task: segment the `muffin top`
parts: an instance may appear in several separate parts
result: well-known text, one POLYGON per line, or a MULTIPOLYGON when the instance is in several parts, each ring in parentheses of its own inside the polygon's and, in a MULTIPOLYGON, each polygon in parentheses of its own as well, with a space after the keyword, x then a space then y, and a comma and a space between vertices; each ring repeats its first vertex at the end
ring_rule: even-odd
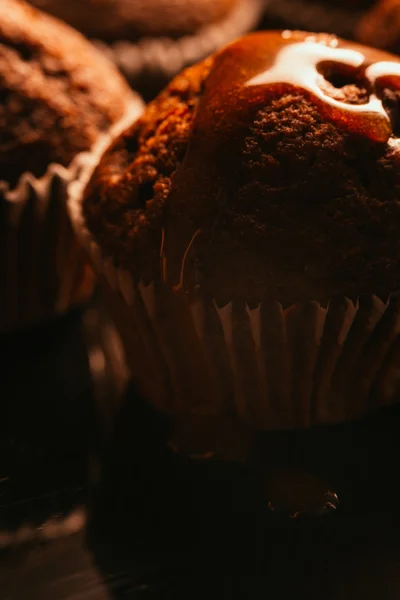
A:
POLYGON ((64 20, 88 36, 110 41, 121 39, 132 39, 142 36, 179 36, 192 33, 201 27, 210 23, 217 22, 225 16, 238 0, 67 0, 29 0, 32 4, 64 20))
POLYGON ((330 36, 285 31, 253 34, 235 42, 207 60, 179 75, 149 106, 145 114, 108 149, 99 164, 86 191, 83 205, 87 226, 107 257, 146 282, 161 276, 177 292, 211 294, 220 305, 236 299, 253 304, 263 300, 281 301, 283 305, 305 300, 317 300, 323 304, 336 295, 354 298, 367 292, 384 298, 398 286, 400 243, 398 232, 400 220, 400 144, 399 140, 400 58, 330 36))
POLYGON ((138 101, 115 68, 79 34, 67 26, 29 6, 21 0, 1 0, 0 5, 0 180, 6 180, 12 187, 23 172, 29 171, 38 176, 43 175, 51 161, 67 166, 78 152, 90 149, 101 132, 106 132, 110 125, 122 117, 131 103, 138 101))

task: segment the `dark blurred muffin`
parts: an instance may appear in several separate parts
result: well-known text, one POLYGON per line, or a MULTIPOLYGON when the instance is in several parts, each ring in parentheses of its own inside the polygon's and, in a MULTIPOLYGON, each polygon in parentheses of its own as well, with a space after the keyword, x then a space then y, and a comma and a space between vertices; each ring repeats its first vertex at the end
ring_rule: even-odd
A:
POLYGON ((104 49, 120 68, 137 89, 151 97, 181 69, 213 52, 219 47, 255 27, 259 21, 263 8, 263 0, 70 0, 66 3, 62 0, 29 0, 36 6, 64 20, 75 27, 87 36, 107 43, 104 49))
POLYGON ((114 67, 79 34, 65 25, 41 13, 19 0, 3 0, 0 4, 0 179, 14 185, 23 172, 28 171, 37 176, 43 175, 51 161, 67 166, 78 152, 90 149, 100 134, 105 133, 110 126, 121 118, 134 100, 132 93, 114 67))
POLYGON ((355 36, 359 41, 398 53, 400 52, 400 4, 399 0, 381 0, 374 3, 372 7, 362 17, 356 29, 355 36))
POLYGON ((121 39, 136 39, 142 36, 180 36, 195 32, 199 27, 216 22, 225 17, 232 9, 237 0, 149 0, 145 2, 141 0, 70 0, 66 2, 62 0, 29 0, 32 4, 65 21, 89 37, 110 41, 121 39))
POLYGON ((307 29, 318 32, 327 31, 369 45, 396 53, 400 53, 400 0, 341 0, 337 2, 320 0, 270 0, 267 4, 263 26, 267 28, 286 28, 307 29))
POLYGON ((353 40, 355 27, 366 10, 372 5, 374 0, 340 0, 336 1, 330 0, 269 0, 266 5, 266 12, 263 24, 264 28, 272 28, 305 29, 317 32, 330 32, 353 40))
POLYGON ((0 5, 0 285, 0 330, 26 327, 64 311, 73 303, 88 297, 93 289, 93 280, 70 229, 65 208, 68 183, 77 175, 77 166, 69 166, 76 155, 84 151, 90 151, 101 137, 107 135, 110 127, 131 112, 141 111, 141 103, 112 64, 77 32, 59 21, 40 12, 20 0, 1 0, 0 5))
POLYGON ((400 161, 398 108, 400 60, 394 56, 329 36, 286 31, 255 34, 230 45, 206 61, 178 76, 147 109, 143 117, 122 135, 103 156, 86 189, 81 213, 78 192, 72 200, 72 212, 83 240, 93 255, 128 351, 128 360, 145 396, 160 409, 174 414, 180 423, 222 413, 233 415, 252 429, 281 429, 344 421, 398 398, 396 343, 400 319, 397 296, 388 297, 398 286, 400 161))

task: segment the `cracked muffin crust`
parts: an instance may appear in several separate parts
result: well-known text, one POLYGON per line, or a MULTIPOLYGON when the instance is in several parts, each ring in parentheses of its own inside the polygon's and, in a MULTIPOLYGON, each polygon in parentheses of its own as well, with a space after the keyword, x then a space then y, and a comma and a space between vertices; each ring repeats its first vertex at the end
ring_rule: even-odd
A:
POLYGON ((165 280, 175 288, 191 293, 199 287, 223 304, 237 298, 256 303, 261 299, 278 300, 285 305, 312 298, 323 303, 336 294, 354 298, 363 293, 375 293, 384 299, 398 284, 398 235, 400 175, 399 130, 400 58, 365 47, 347 43, 330 36, 275 32, 255 34, 245 38, 177 77, 148 108, 143 117, 112 146, 102 159, 87 190, 83 206, 87 225, 105 255, 147 282, 161 276, 160 247, 166 264, 165 280), (297 71, 292 69, 295 44, 301 52, 297 71), (249 79, 266 74, 266 80, 249 84, 249 79), (287 74, 297 72, 297 80, 287 74))
POLYGON ((178 165, 184 158, 191 132, 195 112, 200 96, 203 83, 214 59, 210 59, 179 74, 156 99, 149 104, 143 116, 114 143, 103 158, 86 191, 85 215, 89 229, 96 231, 101 245, 107 255, 115 256, 118 262, 126 266, 132 262, 141 261, 141 277, 151 280, 158 269, 160 240, 164 208, 170 192, 172 179, 178 165))

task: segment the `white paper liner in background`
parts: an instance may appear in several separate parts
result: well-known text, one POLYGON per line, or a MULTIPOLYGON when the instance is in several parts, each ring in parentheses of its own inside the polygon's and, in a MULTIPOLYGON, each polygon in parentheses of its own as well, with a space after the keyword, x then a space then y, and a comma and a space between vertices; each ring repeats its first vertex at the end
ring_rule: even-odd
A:
POLYGON ((204 58, 226 44, 255 28, 259 23, 268 0, 243 0, 238 2, 229 15, 220 22, 202 27, 196 34, 185 36, 176 40, 168 38, 145 38, 135 43, 128 41, 119 41, 109 46, 99 41, 95 42, 120 69, 134 87, 144 78, 149 80, 158 79, 161 87, 180 71, 184 68, 204 58))
MULTIPOLYGON (((90 159, 90 153, 84 153, 77 156, 68 169, 56 164, 51 164, 43 177, 37 179, 30 173, 24 173, 15 188, 11 190, 6 182, 0 182, 0 333, 35 325, 67 310, 73 305, 83 302, 92 295, 94 283, 94 277, 85 255, 77 241, 66 209, 69 185, 80 175, 83 167, 90 159)), ((126 114, 138 114, 142 109, 142 102, 138 99, 126 114)), ((97 144, 106 144, 109 139, 107 134, 97 144)))

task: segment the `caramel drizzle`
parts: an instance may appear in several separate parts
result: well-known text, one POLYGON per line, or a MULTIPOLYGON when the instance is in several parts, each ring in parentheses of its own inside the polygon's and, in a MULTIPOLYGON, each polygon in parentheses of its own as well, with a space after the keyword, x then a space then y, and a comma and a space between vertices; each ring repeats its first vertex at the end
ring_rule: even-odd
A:
POLYGON ((254 76, 246 82, 245 86, 262 86, 283 82, 301 88, 309 92, 314 98, 338 111, 329 115, 333 121, 339 121, 345 120, 349 131, 369 137, 375 141, 386 143, 392 134, 392 128, 390 120, 375 89, 381 80, 388 77, 400 77, 400 64, 393 62, 379 62, 371 64, 364 69, 363 77, 369 84, 372 90, 367 103, 356 105, 348 104, 335 99, 325 94, 321 88, 323 76, 318 70, 318 64, 323 62, 340 63, 355 69, 361 69, 366 59, 361 52, 351 49, 338 48, 306 39, 304 42, 289 44, 281 49, 273 66, 254 76))
MULTIPOLYGON (((193 235, 184 253, 182 260, 178 284, 173 287, 173 290, 176 292, 183 290, 183 285, 186 263, 189 253, 194 242, 197 237, 201 232, 201 229, 197 229, 193 235)), ((167 259, 164 247, 165 243, 165 228, 162 228, 161 237, 160 257, 161 259, 161 275, 163 280, 166 281, 167 273, 167 259)))
POLYGON ((173 217, 163 232, 160 255, 163 280, 173 284, 174 292, 183 290, 187 262, 199 235, 214 217, 217 204, 207 199, 215 197, 216 188, 227 176, 216 165, 216 159, 221 151, 230 151, 230 139, 237 140, 237 132, 243 129, 244 124, 250 125, 257 110, 267 103, 269 98, 284 93, 286 88, 303 89, 312 101, 316 103, 326 118, 347 131, 379 143, 394 143, 392 124, 378 95, 378 87, 388 86, 400 90, 400 63, 388 61, 368 62, 367 57, 373 56, 367 48, 365 56, 359 49, 339 47, 340 41, 333 36, 321 35, 312 36, 288 31, 281 34, 256 34, 238 41, 219 53, 206 82, 206 89, 196 114, 192 138, 185 160, 178 171, 170 198, 171 207, 180 198, 192 198, 188 213, 180 211, 180 226, 173 217), (341 66, 354 71, 356 81, 368 83, 369 99, 365 104, 349 104, 335 99, 324 92, 324 76, 317 68, 324 63, 341 66), (198 181, 205 169, 210 171, 206 188, 198 181), (200 207, 193 217, 191 206, 200 207), (269 45, 274 37, 276 46, 269 45))

